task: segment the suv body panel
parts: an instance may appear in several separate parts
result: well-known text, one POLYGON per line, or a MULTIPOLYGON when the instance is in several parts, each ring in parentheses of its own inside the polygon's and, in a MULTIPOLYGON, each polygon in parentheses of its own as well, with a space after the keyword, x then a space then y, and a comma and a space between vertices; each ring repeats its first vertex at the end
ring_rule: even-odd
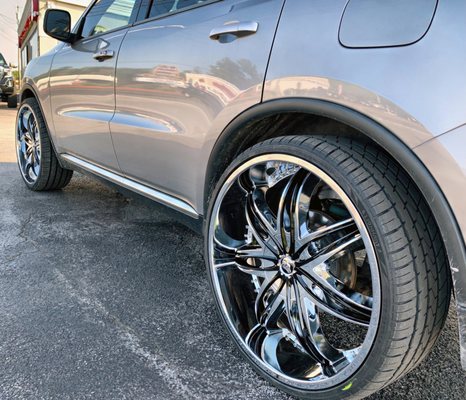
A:
MULTIPOLYGON (((64 45, 60 43, 57 47, 45 54, 37 58, 32 59, 27 66, 22 79, 20 98, 24 98, 26 93, 27 93, 26 97, 32 94, 37 98, 42 111, 53 142, 56 146, 56 138, 51 109, 50 88, 49 82, 51 65, 56 51, 64 45)), ((54 148, 58 149, 58 145, 54 148)))
POLYGON ((50 73, 51 110, 55 128, 57 143, 62 152, 78 154, 91 161, 112 169, 119 169, 112 143, 109 127, 109 123, 113 116, 115 108, 114 82, 117 57, 101 62, 92 56, 99 51, 108 49, 117 53, 127 30, 120 31, 82 40, 72 45, 66 45, 57 51, 54 57, 50 73), (75 131, 79 125, 79 134, 75 131))
POLYGON ((129 30, 122 45, 118 59, 116 87, 116 111, 110 126, 116 153, 122 173, 185 200, 202 214, 203 192, 203 182, 209 154, 216 138, 228 121, 244 110, 261 102, 262 86, 283 0, 251 1, 239 1, 226 0, 138 24, 129 30), (259 25, 257 33, 244 38, 225 43, 208 38, 212 29, 226 25, 232 21, 257 21, 259 25))
POLYGON ((349 49, 342 46, 336 36, 339 29, 339 23, 346 1, 338 0, 330 3, 324 0, 297 0, 286 2, 274 44, 264 94, 264 100, 287 97, 319 98, 345 105, 371 117, 388 128, 410 147, 414 147, 432 138, 461 125, 466 121, 466 76, 463 72, 466 68, 466 48, 462 35, 457 33, 465 30, 462 16, 466 14, 466 3, 452 0, 439 2, 436 14, 429 31, 421 41, 409 46, 368 49, 349 49), (296 26, 307 26, 300 33, 300 38, 296 41, 296 26))

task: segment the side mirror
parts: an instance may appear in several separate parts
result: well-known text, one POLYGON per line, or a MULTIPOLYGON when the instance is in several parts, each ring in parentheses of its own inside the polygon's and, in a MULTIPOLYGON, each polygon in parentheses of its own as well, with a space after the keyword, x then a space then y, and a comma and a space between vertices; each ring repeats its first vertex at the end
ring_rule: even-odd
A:
POLYGON ((71 32, 71 17, 69 12, 62 10, 54 9, 50 9, 46 11, 44 21, 44 29, 45 33, 54 38, 60 41, 68 43, 72 43, 74 40, 74 36, 71 32))

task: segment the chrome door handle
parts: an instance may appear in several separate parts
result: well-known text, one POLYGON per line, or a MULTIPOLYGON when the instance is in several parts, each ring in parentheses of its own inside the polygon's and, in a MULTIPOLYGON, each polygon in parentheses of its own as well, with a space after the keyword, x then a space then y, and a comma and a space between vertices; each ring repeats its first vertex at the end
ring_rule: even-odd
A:
POLYGON ((100 51, 99 51, 93 55, 93 58, 101 62, 107 59, 114 57, 114 51, 110 50, 102 50, 100 51))
POLYGON ((259 23, 252 21, 242 22, 229 24, 216 28, 212 29, 210 33, 210 38, 213 40, 220 40, 222 36, 227 35, 233 35, 237 37, 242 37, 254 34, 258 31, 259 23))

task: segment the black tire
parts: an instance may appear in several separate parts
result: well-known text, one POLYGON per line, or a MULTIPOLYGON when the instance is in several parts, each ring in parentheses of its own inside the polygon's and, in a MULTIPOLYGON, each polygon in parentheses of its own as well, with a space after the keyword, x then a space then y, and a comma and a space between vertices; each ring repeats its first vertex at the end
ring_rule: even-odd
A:
MULTIPOLYGON (((36 180, 33 182, 28 181, 22 172, 23 181, 29 189, 35 191, 48 191, 61 189, 68 185, 73 175, 73 171, 62 167, 59 162, 56 155, 50 139, 48 130, 38 103, 35 98, 26 98, 21 104, 18 116, 21 114, 21 111, 24 106, 29 107, 35 117, 40 137, 40 151, 41 155, 39 172, 36 180)), ((18 131, 16 134, 18 140, 18 131)), ((18 122, 16 126, 18 130, 18 122)))
POLYGON ((12 95, 8 97, 7 102, 8 103, 7 106, 9 108, 17 108, 17 95, 12 95))
POLYGON ((382 302, 378 329, 370 351, 361 367, 343 383, 325 390, 304 390, 295 386, 287 385, 265 370, 256 359, 246 352, 228 324, 217 295, 214 296, 221 316, 241 352, 261 376, 274 385, 294 396, 311 399, 340 399, 344 398, 361 399, 379 390, 398 379, 419 364, 431 350, 442 329, 448 313, 451 290, 451 281, 448 262, 440 233, 433 216, 419 190, 410 178, 388 154, 374 145, 347 138, 332 136, 289 136, 271 139, 258 144, 243 153, 233 162, 220 179, 211 196, 205 227, 206 241, 205 254, 209 278, 213 292, 215 293, 209 258, 209 227, 215 201, 231 173, 247 161, 260 155, 275 153, 293 155, 317 166, 338 183, 363 217, 374 246, 379 265, 382 302))

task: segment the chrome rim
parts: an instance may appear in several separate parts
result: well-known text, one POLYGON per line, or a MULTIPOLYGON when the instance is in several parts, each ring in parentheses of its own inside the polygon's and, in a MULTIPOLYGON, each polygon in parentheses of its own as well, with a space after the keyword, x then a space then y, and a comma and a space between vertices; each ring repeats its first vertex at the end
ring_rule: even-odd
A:
POLYGON ((32 109, 27 105, 23 105, 18 113, 17 122, 16 144, 17 148, 17 158, 22 175, 27 182, 32 184, 36 182, 40 172, 41 160, 41 142, 37 119, 32 109))
POLYGON ((362 365, 370 350, 376 335, 380 312, 380 283, 378 266, 372 242, 360 214, 340 186, 318 167, 300 158, 282 154, 268 154, 251 159, 231 174, 217 196, 209 226, 209 240, 210 266, 215 292, 228 325, 240 345, 257 364, 277 379, 289 385, 312 390, 328 388, 346 381, 362 365))

